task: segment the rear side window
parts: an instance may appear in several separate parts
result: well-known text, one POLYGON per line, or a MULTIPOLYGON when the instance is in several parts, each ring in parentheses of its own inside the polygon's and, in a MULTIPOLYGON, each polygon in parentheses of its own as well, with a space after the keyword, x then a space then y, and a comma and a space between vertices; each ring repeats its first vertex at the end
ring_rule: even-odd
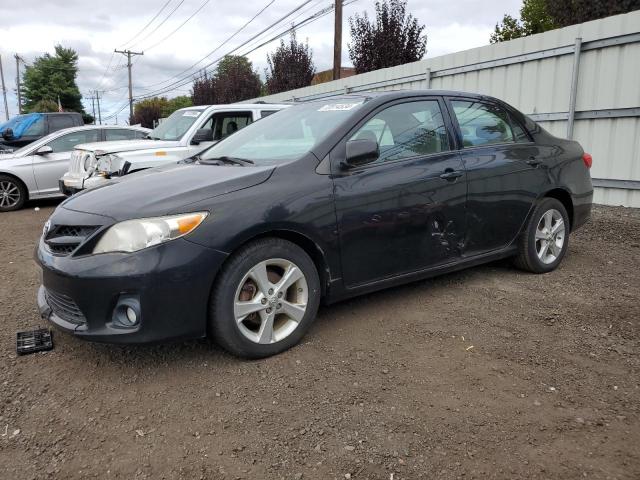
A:
POLYGON ((106 141, 129 140, 141 137, 137 136, 138 131, 123 129, 105 129, 105 137, 106 141))
POLYGON ((234 112, 231 113, 216 115, 214 135, 214 140, 221 140, 252 123, 252 112, 234 112))
POLYGON ((51 115, 48 120, 49 122, 49 129, 50 133, 66 128, 74 126, 74 122, 72 117, 67 115, 51 115))
POLYGON ((273 114, 277 112, 279 110, 263 110, 259 113, 261 114, 261 118, 263 118, 273 114))
POLYGON ((505 111, 496 105, 472 101, 452 100, 451 103, 462 134, 463 146, 466 147, 488 145, 514 142, 514 136, 510 126, 508 117, 505 111))
POLYGON ((385 162, 418 156, 438 153, 450 150, 448 135, 438 101, 434 100, 424 100, 398 104, 387 108, 379 112, 365 123, 350 139, 369 139, 377 141, 380 148, 380 155, 377 162, 385 162))

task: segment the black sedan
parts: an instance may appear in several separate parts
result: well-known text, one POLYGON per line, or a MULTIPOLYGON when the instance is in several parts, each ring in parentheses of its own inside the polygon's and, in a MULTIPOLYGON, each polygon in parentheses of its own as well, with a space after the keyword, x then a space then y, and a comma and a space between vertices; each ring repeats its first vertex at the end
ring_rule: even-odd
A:
POLYGON ((36 254, 43 271, 43 284, 37 296, 41 314, 62 329, 87 340, 116 343, 141 343, 211 336, 225 349, 240 356, 255 358, 276 354, 296 344, 310 327, 321 301, 328 303, 383 288, 511 256, 518 267, 537 273, 553 271, 567 252, 569 234, 590 217, 593 190, 589 172, 591 157, 574 141, 557 138, 502 101, 490 97, 449 91, 405 91, 343 96, 302 103, 268 117, 234 134, 201 155, 180 164, 141 172, 71 197, 59 206, 46 224, 36 254))

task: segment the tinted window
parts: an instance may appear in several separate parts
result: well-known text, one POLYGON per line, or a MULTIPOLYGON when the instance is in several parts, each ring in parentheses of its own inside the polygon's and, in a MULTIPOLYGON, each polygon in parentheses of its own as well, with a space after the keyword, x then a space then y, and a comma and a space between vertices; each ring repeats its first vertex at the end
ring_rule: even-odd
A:
POLYGON ((261 118, 263 118, 273 114, 277 112, 279 110, 264 110, 260 112, 261 114, 261 118))
POLYGON ((66 134, 48 143, 48 144, 52 149, 54 153, 72 151, 76 145, 87 143, 95 142, 99 141, 98 136, 99 132, 98 128, 93 130, 85 130, 66 134))
POLYGON ((514 138, 509 123, 508 117, 504 111, 496 105, 471 101, 453 100, 451 103, 462 133, 463 146, 467 147, 474 146, 505 143, 513 142, 514 138))
POLYGON ((523 127, 511 116, 511 125, 514 137, 516 142, 529 142, 531 141, 528 135, 523 127))
POLYGON ((427 155, 450 150, 447 132, 439 104, 436 100, 428 100, 405 103, 392 106, 381 111, 365 123, 350 139, 372 139, 377 141, 380 147, 380 155, 378 162, 390 161, 422 155, 427 155))
POLYGON ((127 140, 138 138, 137 134, 138 132, 133 130, 121 129, 105 129, 105 137, 106 141, 127 140))
POLYGON ((44 118, 45 117, 41 116, 24 131, 23 136, 45 136, 45 127, 44 118))
POLYGON ((49 129, 50 133, 66 128, 74 126, 73 120, 71 116, 63 115, 51 115, 48 120, 49 122, 49 129))

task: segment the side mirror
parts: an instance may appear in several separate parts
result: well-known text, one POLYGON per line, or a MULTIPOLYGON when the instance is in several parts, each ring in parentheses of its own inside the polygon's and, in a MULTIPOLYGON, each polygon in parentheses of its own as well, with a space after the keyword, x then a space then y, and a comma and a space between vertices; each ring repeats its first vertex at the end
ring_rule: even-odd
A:
POLYGON ((377 141, 369 139, 355 139, 347 142, 346 145, 346 156, 344 164, 348 167, 357 167, 376 161, 379 157, 379 146, 377 141))
POLYGON ((213 129, 204 128, 202 129, 198 129, 192 139, 190 144, 198 145, 203 142, 213 141, 213 129))
POLYGON ((11 128, 6 128, 2 134, 2 137, 7 140, 13 138, 14 134, 12 129, 11 128))
POLYGON ((45 155, 53 153, 53 151, 52 147, 51 147, 47 145, 40 147, 35 153, 38 155, 45 155))

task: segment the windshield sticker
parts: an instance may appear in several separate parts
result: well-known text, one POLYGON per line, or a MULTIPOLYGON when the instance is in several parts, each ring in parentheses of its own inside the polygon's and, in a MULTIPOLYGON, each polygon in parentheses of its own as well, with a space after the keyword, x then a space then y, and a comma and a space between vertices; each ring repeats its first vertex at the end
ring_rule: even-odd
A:
POLYGON ((356 103, 341 103, 329 104, 325 105, 317 110, 323 112, 328 111, 346 111, 351 110, 359 105, 363 102, 358 102, 356 103))
POLYGON ((182 116, 185 117, 197 117, 202 113, 199 111, 185 111, 182 116))

